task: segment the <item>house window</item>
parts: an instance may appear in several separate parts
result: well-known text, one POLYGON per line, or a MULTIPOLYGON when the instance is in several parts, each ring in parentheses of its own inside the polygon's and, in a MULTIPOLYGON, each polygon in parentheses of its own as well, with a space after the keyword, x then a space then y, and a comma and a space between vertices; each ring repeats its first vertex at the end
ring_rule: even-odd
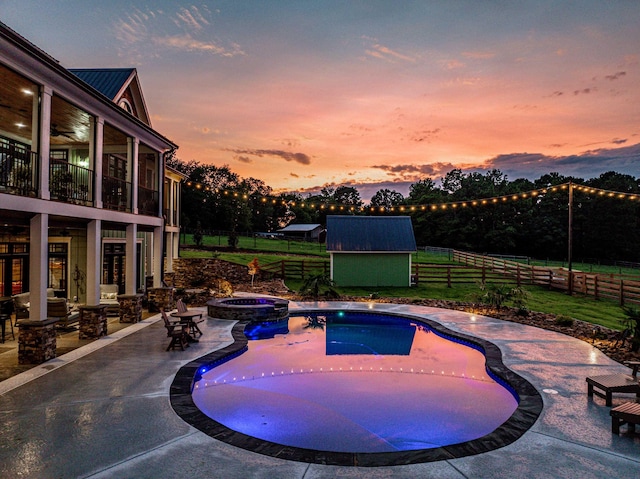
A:
POLYGON ((131 105, 128 100, 124 99, 121 99, 118 104, 121 108, 128 112, 128 113, 133 114, 133 109, 131 105))
POLYGON ((60 297, 67 297, 67 290, 68 286, 67 271, 68 243, 49 243, 49 287, 60 292, 60 297))
POLYGON ((27 243, 0 243, 0 295, 7 296, 21 293, 28 290, 28 266, 29 256, 27 243))
POLYGON ((125 180, 127 179, 127 162, 126 158, 125 158, 111 154, 107 154, 105 158, 103 166, 103 171, 104 175, 114 178, 125 180))
POLYGON ((103 253, 103 261, 102 284, 115 284, 119 286, 118 291, 120 294, 124 293, 125 283, 125 269, 126 245, 123 243, 105 243, 103 253))
POLYGON ((50 153, 50 157, 51 159, 65 162, 68 162, 68 150, 64 149, 66 150, 51 150, 50 153))

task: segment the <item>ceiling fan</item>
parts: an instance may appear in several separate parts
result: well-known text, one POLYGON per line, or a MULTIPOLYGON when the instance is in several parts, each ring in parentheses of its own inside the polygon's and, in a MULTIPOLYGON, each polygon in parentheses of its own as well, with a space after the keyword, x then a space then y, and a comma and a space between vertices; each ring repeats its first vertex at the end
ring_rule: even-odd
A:
POLYGON ((68 138, 69 139, 73 140, 73 139, 70 135, 74 133, 74 131, 66 131, 58 130, 56 124, 52 124, 51 127, 51 131, 50 133, 52 137, 64 136, 68 138))

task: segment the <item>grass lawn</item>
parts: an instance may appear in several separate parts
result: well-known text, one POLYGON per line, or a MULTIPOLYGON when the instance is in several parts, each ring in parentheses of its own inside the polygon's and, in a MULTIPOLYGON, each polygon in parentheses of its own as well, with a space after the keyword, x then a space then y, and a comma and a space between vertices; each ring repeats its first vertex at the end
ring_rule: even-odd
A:
MULTIPOLYGON (((621 307, 612 301, 594 299, 589 297, 577 296, 570 296, 562 292, 534 286, 523 287, 529 294, 526 304, 528 310, 568 316, 580 320, 618 330, 624 329, 622 321, 625 317, 621 307)), ((373 292, 381 297, 397 297, 421 299, 438 299, 454 301, 473 302, 475 294, 480 291, 477 285, 456 285, 450 289, 444 284, 423 284, 410 288, 335 288, 340 294, 352 296, 369 297, 373 292)), ((295 291, 299 290, 302 284, 301 280, 286 280, 286 286, 295 291)))

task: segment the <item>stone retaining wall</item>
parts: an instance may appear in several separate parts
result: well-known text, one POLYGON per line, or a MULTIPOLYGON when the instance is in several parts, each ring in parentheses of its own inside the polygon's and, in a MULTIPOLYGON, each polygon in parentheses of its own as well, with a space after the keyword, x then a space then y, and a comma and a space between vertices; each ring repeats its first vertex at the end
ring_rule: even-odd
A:
POLYGON ((173 260, 173 273, 165 277, 165 281, 174 281, 171 284, 177 288, 208 288, 215 289, 215 284, 218 279, 223 279, 231 283, 244 283, 251 280, 251 276, 248 273, 248 267, 213 258, 178 258, 173 260))

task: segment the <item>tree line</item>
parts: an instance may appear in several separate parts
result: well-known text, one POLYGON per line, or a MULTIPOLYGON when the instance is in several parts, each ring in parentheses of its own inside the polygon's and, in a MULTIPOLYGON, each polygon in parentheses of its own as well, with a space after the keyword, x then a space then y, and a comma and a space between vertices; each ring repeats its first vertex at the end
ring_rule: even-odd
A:
MULTIPOLYGON (((242 178, 225 166, 206 165, 195 161, 185 162, 172 157, 166 164, 185 174, 190 182, 201 187, 182 187, 182 226, 190 230, 224 230, 232 233, 273 232, 289 224, 319 223, 325 226, 327 214, 382 215, 400 214, 396 206, 429 205, 506 196, 564 184, 570 181, 588 187, 631 194, 640 193, 640 180, 630 175, 607 171, 596 178, 586 179, 549 173, 533 181, 521 178, 511 181, 499 170, 465 173, 455 168, 441 178, 439 184, 429 177, 411 184, 407 198, 395 190, 381 189, 365 204, 357 189, 351 186, 325 187, 316 195, 288 194, 273 195, 271 187, 256 178, 242 178), (310 203, 326 207, 309 208, 310 203), (331 209, 331 204, 345 207, 331 209)), ((521 255, 544 259, 565 260, 568 252, 568 193, 566 189, 517 200, 466 208, 406 209, 402 214, 411 215, 417 243, 484 253, 521 255)), ((640 199, 635 201, 575 190, 573 202, 573 259, 580 260, 640 262, 640 199)))

